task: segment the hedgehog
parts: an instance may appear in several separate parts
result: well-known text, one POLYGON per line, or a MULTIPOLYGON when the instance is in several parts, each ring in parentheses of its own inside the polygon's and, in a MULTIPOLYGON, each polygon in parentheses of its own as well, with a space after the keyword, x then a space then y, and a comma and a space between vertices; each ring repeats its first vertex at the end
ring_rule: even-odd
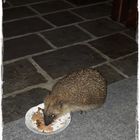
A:
POLYGON ((85 68, 87 69, 82 69, 68 74, 57 82, 53 87, 51 92, 50 95, 46 96, 44 100, 44 120, 46 125, 48 125, 53 122, 53 120, 65 114, 70 112, 81 111, 87 111, 91 109, 95 109, 100 107, 104 104, 107 94, 107 84, 105 79, 97 70, 90 68, 85 68))

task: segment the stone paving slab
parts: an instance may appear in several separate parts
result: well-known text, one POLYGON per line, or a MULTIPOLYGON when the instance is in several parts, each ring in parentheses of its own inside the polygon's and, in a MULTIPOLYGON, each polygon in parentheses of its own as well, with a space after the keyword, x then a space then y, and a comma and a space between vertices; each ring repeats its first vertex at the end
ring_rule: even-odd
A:
POLYGON ((54 1, 43 2, 45 3, 35 4, 34 4, 30 6, 39 12, 42 13, 46 13, 53 12, 58 10, 67 9, 73 7, 71 5, 61 0, 52 0, 54 1))
POLYGON ((41 88, 36 88, 34 89, 33 89, 29 91, 18 94, 14 96, 11 96, 2 100, 3 112, 3 123, 5 124, 9 122, 14 121, 23 117, 24 117, 25 113, 33 106, 35 106, 43 102, 43 100, 49 93, 49 91, 45 89, 41 88))
POLYGON ((44 16, 43 17, 52 23, 57 26, 61 26, 74 23, 79 22, 84 20, 82 19, 76 15, 72 13, 69 11, 61 11, 63 12, 51 13, 53 14, 48 14, 44 16))
POLYGON ((34 67, 29 61, 26 60, 22 60, 20 61, 6 65, 4 67, 4 72, 3 76, 4 78, 3 90, 4 94, 5 94, 16 91, 16 90, 20 90, 29 86, 36 85, 41 83, 45 83, 47 82, 45 78, 39 73, 37 71, 34 67))
POLYGON ((94 5, 90 6, 90 5, 86 7, 79 8, 72 10, 74 12, 87 19, 93 19, 105 16, 109 16, 111 13, 111 6, 110 6, 107 4, 97 4, 99 5, 94 5))
POLYGON ((9 60, 15 59, 16 58, 23 57, 29 55, 30 55, 41 52, 52 49, 52 47, 45 41, 39 36, 35 34, 30 34, 32 35, 29 35, 22 37, 17 38, 5 41, 4 42, 4 50, 3 59, 4 61, 9 60))
POLYGON ((121 57, 130 53, 132 53, 136 51, 137 51, 138 47, 137 49, 137 43, 133 40, 122 34, 118 33, 105 37, 101 38, 94 41, 90 42, 91 45, 102 52, 104 54, 113 59, 120 57, 121 57))
POLYGON ((91 36, 77 27, 73 25, 71 26, 58 28, 50 31, 42 32, 42 35, 46 38, 54 45, 58 47, 62 47, 66 45, 70 45, 71 44, 80 42, 85 41, 92 38, 91 37, 91 36))
POLYGON ((138 53, 134 54, 125 58, 117 60, 117 61, 112 62, 112 64, 116 67, 121 71, 129 76, 137 75, 137 70, 138 66, 137 68, 138 64, 137 65, 138 61, 138 54, 136 54, 138 53))
POLYGON ((3 26, 4 33, 4 37, 9 37, 16 36, 29 33, 36 32, 38 31, 52 28, 52 26, 38 17, 31 17, 33 18, 28 18, 14 21, 5 23, 3 26), (18 26, 18 30, 14 30, 17 28, 18 26))
POLYGON ((36 62, 41 67, 50 75, 52 76, 50 77, 57 78, 63 76, 66 74, 70 73, 69 72, 77 70, 83 68, 89 67, 106 61, 106 59, 105 59, 97 53, 88 47, 89 46, 83 45, 75 45, 77 46, 73 46, 63 49, 61 49, 57 51, 49 53, 34 57, 33 58, 36 62))
POLYGON ((104 65, 96 67, 95 69, 97 69, 103 76, 106 80, 108 85, 118 81, 124 79, 125 77, 117 72, 112 68, 109 66, 105 64, 104 65))
POLYGON ((101 19, 89 21, 90 22, 85 22, 80 24, 80 26, 87 30, 89 32, 98 37, 114 33, 120 31, 125 30, 123 29, 127 29, 123 26, 122 26, 119 24, 109 19, 105 18, 101 18, 101 19))
POLYGON ((36 15, 36 13, 32 11, 32 10, 25 6, 20 6, 22 7, 9 8, 4 10, 3 13, 3 21, 5 21, 19 18, 24 17, 26 17, 36 15))

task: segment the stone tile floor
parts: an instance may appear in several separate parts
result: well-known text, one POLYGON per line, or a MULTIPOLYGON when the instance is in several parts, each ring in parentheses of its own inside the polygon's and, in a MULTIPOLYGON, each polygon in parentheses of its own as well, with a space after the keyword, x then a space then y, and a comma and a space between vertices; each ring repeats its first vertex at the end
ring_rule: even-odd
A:
POLYGON ((27 110, 31 107, 43 102, 43 98, 50 92, 52 87, 57 81, 59 79, 71 71, 77 70, 81 68, 90 67, 98 69, 104 76, 107 80, 108 84, 124 79, 137 74, 137 51, 136 34, 136 30, 128 28, 121 24, 111 20, 110 16, 112 7, 111 0, 87 0, 82 2, 79 0, 7 0, 5 4, 3 4, 4 11, 3 22, 4 44, 3 63, 4 72, 3 77, 4 82, 3 87, 3 118, 4 124, 18 119, 24 116, 27 110))

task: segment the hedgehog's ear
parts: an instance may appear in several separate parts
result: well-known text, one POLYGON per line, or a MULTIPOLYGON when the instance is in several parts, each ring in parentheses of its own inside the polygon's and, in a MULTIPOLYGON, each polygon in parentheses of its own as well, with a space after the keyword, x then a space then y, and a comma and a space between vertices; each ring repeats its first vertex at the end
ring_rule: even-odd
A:
POLYGON ((58 103, 59 107, 62 108, 64 103, 61 99, 58 103))

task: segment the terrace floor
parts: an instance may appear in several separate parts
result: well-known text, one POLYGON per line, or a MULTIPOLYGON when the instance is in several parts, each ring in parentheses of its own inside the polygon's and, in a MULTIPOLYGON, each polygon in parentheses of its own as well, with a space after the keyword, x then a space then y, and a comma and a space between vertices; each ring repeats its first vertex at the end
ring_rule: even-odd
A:
POLYGON ((126 79, 137 74, 137 56, 138 50, 136 41, 136 30, 128 28, 121 24, 111 20, 110 16, 111 12, 112 4, 110 0, 101 0, 100 2, 96 0, 87 0, 82 3, 78 3, 78 1, 70 0, 7 0, 3 6, 4 10, 3 21, 4 46, 3 61, 4 72, 3 77, 4 81, 3 88, 3 120, 4 124, 17 120, 23 117, 29 108, 43 102, 43 98, 48 94, 52 87, 57 81, 59 79, 68 73, 82 68, 90 67, 98 69, 103 75, 107 79, 108 85, 121 80, 126 79))

